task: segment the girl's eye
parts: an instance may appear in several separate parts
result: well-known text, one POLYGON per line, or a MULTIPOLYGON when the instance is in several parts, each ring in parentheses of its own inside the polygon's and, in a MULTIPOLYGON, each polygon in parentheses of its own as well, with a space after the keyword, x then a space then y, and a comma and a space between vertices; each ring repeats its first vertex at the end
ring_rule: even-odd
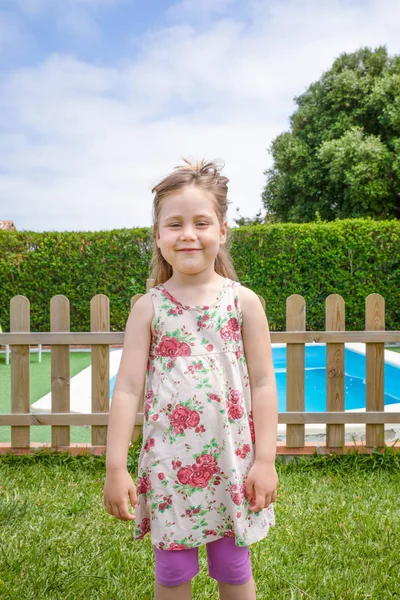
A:
POLYGON ((198 221, 197 226, 199 226, 203 227, 208 225, 208 223, 206 222, 199 222, 198 221))
POLYGON ((178 223, 172 223, 168 226, 170 227, 177 228, 175 227, 180 227, 180 224, 178 223))

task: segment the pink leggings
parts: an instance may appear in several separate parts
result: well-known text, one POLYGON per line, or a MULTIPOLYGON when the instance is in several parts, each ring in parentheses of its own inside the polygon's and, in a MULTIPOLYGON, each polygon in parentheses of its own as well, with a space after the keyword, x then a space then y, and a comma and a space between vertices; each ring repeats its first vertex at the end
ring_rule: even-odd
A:
MULTIPOLYGON (((236 546, 234 538, 226 537, 206 544, 208 563, 208 570, 210 577, 220 582, 236 585, 247 583, 252 578, 252 573, 249 548, 245 546, 236 546)), ((190 580, 199 572, 198 555, 198 548, 194 548, 176 551, 168 550, 161 550, 154 547, 155 559, 155 574, 157 584, 165 586, 177 586, 190 580)))

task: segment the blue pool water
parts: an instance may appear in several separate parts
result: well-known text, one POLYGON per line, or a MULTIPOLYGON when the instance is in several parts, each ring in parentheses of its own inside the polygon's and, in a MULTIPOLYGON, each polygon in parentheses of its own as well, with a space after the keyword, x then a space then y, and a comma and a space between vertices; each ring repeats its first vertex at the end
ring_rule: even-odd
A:
MULTIPOLYGON (((305 356, 305 410, 312 412, 326 411, 326 346, 311 345, 306 347, 305 356)), ((345 353, 345 410, 365 408, 366 402, 366 359, 365 355, 346 348, 345 353)), ((286 412, 286 347, 273 347, 272 352, 277 385, 279 412, 286 412)), ((385 405, 389 404, 400 403, 400 368, 385 362, 384 369, 384 401, 385 405)), ((113 392, 116 376, 110 380, 110 398, 113 392)))

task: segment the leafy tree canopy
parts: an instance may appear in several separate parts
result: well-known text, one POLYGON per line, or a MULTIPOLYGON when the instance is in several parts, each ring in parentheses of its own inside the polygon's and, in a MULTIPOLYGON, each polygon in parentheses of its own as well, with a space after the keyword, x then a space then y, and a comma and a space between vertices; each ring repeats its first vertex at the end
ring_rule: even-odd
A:
POLYGON ((364 47, 354 53, 342 55, 334 61, 332 68, 295 100, 297 109, 290 119, 290 131, 282 133, 273 140, 270 151, 273 158, 273 167, 264 172, 268 179, 263 194, 263 206, 276 222, 308 222, 314 220, 316 213, 324 220, 364 217, 379 219, 400 218, 400 56, 389 57, 385 46, 373 50, 364 47))

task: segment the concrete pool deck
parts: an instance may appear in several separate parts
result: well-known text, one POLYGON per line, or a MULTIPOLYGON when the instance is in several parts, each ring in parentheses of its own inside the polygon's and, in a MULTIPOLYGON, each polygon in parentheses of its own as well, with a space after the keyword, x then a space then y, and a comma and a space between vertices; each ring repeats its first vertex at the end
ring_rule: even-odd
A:
MULTIPOLYGON (((75 414, 84 413, 91 413, 91 365, 70 379, 70 412, 75 414)), ((305 441, 325 441, 326 426, 322 424, 310 424, 305 426, 305 441)), ((345 425, 345 441, 365 441, 365 425, 359 424, 345 425)), ((51 393, 49 393, 31 405, 31 413, 41 414, 51 412, 51 393)), ((122 349, 110 350, 110 380, 118 371, 122 353, 122 349)), ((400 438, 400 423, 395 424, 385 423, 385 441, 393 441, 400 438)), ((384 361, 400 368, 400 353, 384 350, 384 361)), ((365 344, 359 343, 346 343, 345 347, 361 354, 365 354, 365 344)), ((286 425, 282 424, 278 426, 278 440, 283 441, 286 437, 286 425)), ((400 412, 400 403, 385 405, 385 412, 400 412)), ((349 410, 348 412, 365 412, 365 408, 349 410)), ((273 344, 273 347, 284 347, 286 344, 273 344)), ((321 346, 325 344, 312 344, 321 346)))

